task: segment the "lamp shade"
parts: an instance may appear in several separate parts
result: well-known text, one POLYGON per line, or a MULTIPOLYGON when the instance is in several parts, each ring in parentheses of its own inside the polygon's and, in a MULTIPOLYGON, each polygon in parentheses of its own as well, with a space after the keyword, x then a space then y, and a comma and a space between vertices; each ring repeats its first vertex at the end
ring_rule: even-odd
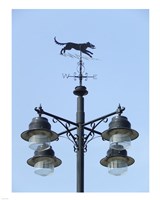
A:
POLYGON ((54 152, 51 146, 50 147, 50 148, 46 150, 40 151, 35 151, 35 153, 33 157, 27 160, 28 165, 29 165, 35 168, 35 173, 42 176, 46 176, 51 174, 52 173, 53 173, 55 167, 59 167, 57 166, 61 165, 62 161, 58 158, 56 157, 54 152))
POLYGON ((122 175, 123 174, 127 171, 128 166, 132 165, 135 162, 133 158, 128 156, 127 157, 127 152, 124 148, 123 150, 123 146, 119 145, 120 146, 116 148, 120 150, 116 150, 111 148, 107 151, 107 156, 104 158, 100 160, 100 164, 106 167, 108 167, 108 172, 113 175, 118 176, 122 175))
POLYGON ((102 139, 110 141, 110 148, 115 147, 115 143, 116 144, 122 145, 124 148, 128 148, 130 145, 132 140, 136 139, 139 135, 140 134, 136 131, 132 129, 131 130, 131 125, 127 118, 123 116, 116 116, 112 118, 112 120, 109 125, 109 129, 103 132, 102 135, 102 139))
POLYGON ((34 150, 36 150, 38 147, 46 149, 50 147, 50 142, 55 140, 58 139, 58 135, 54 132, 51 130, 51 126, 47 119, 43 117, 36 117, 34 118, 33 118, 31 123, 29 125, 29 130, 25 131, 21 134, 22 139, 26 140, 24 141, 29 141, 30 143, 29 147, 34 150))

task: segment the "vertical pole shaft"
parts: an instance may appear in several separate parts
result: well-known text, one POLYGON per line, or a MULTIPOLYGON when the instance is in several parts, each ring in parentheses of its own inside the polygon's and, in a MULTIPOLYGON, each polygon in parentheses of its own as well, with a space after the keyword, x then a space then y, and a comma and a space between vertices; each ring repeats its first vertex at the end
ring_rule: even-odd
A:
POLYGON ((82 70, 82 64, 83 66, 82 61, 82 52, 80 50, 80 66, 79 79, 80 82, 79 85, 82 86, 82 77, 83 79, 82 70))
POLYGON ((84 107, 84 100, 83 96, 78 96, 77 99, 77 119, 78 129, 77 127, 78 142, 77 159, 77 192, 84 192, 84 129, 83 125, 85 120, 84 107))

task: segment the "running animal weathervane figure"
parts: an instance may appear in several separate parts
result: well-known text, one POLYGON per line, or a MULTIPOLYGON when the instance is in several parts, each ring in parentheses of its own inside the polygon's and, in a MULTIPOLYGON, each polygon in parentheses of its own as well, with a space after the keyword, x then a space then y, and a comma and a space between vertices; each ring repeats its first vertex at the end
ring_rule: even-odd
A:
POLYGON ((61 43, 56 40, 56 37, 54 37, 54 40, 56 44, 61 45, 66 45, 65 47, 61 49, 60 54, 64 55, 62 54, 65 53, 66 50, 71 50, 72 48, 76 50, 78 50, 85 54, 86 54, 90 57, 92 58, 93 53, 87 50, 87 48, 95 49, 95 46, 89 42, 85 43, 78 43, 80 44, 70 42, 66 43, 61 43))

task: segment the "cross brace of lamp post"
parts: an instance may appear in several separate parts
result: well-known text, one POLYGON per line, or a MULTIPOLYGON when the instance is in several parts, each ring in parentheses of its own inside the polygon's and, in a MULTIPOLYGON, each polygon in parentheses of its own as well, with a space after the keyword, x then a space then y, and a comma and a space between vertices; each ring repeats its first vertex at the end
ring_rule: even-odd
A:
MULTIPOLYGON (((78 144, 79 140, 79 135, 77 134, 73 135, 72 132, 72 131, 80 129, 81 133, 85 130, 89 132, 88 134, 84 134, 83 138, 83 145, 82 147, 85 153, 87 150, 87 144, 94 138, 95 134, 101 135, 102 133, 94 129, 102 122, 106 122, 105 123, 108 121, 108 117, 112 116, 116 114, 121 115, 125 108, 119 105, 117 109, 113 112, 100 117, 87 122, 84 122, 82 125, 77 119, 77 122, 74 122, 56 115, 49 113, 43 110, 42 106, 40 105, 39 107, 35 107, 35 110, 41 118, 41 115, 45 115, 53 118, 53 122, 56 123, 57 121, 66 129, 62 132, 56 134, 59 136, 66 134, 66 135, 71 142, 74 143, 74 151, 76 152, 78 149, 80 145, 78 144), (75 126, 71 128, 70 127, 71 125, 75 126), (87 125, 90 125, 90 127, 87 127, 87 125)), ((78 102, 77 100, 77 107, 79 107, 78 102)), ((77 113, 79 112, 77 109, 77 113)), ((83 116, 80 117, 83 118, 83 116)), ((83 119, 82 121, 84 121, 83 119)), ((82 113, 82 110, 81 111, 82 113)))

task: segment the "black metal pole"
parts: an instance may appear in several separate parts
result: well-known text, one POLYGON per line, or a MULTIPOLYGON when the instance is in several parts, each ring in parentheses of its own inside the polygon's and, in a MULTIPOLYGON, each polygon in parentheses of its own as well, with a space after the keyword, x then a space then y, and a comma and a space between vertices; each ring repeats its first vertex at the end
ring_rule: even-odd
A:
POLYGON ((77 122, 78 126, 77 130, 78 140, 77 159, 77 192, 84 192, 84 127, 83 125, 85 120, 84 105, 84 100, 83 96, 78 96, 77 99, 77 122))

